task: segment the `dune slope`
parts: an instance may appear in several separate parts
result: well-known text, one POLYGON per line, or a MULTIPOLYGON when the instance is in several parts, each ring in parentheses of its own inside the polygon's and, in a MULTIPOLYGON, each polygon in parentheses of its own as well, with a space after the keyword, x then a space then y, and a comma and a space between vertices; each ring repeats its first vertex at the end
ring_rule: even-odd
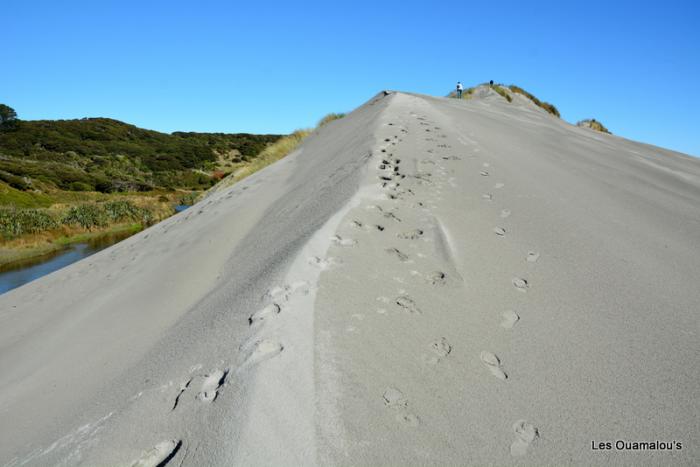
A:
POLYGON ((510 103, 484 88, 469 102, 401 93, 380 94, 344 118, 321 128, 294 154, 168 220, 89 258, 0 297, 0 465, 205 465, 604 464, 694 464, 700 454, 694 439, 700 431, 697 365, 700 291, 700 161, 688 156, 569 125, 522 99, 510 103), (645 451, 593 450, 591 442, 682 442, 682 449, 645 451))

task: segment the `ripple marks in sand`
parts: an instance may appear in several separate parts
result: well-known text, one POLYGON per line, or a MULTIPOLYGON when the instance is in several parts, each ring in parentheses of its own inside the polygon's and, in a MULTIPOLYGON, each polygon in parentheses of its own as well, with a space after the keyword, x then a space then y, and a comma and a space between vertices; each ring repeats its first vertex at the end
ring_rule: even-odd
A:
POLYGON ((524 420, 520 420, 514 423, 513 428, 516 437, 511 445, 510 450, 512 456, 517 457, 523 456, 526 454, 529 447, 539 436, 538 429, 524 420))

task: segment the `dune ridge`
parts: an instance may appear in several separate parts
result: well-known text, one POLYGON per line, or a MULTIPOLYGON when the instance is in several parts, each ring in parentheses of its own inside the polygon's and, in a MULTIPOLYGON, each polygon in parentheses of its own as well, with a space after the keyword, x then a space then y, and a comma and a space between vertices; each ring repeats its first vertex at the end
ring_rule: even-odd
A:
POLYGON ((699 356, 697 306, 700 294, 692 278, 700 276, 700 161, 689 156, 576 127, 553 117, 525 99, 509 102, 487 90, 466 101, 384 91, 347 116, 317 129, 293 154, 179 214, 115 246, 0 297, 0 465, 155 465, 166 460, 174 465, 442 465, 693 464, 700 453, 692 441, 700 426, 696 362, 699 356), (592 444, 620 439, 632 442, 669 441, 682 443, 683 449, 644 451, 592 450, 592 444))

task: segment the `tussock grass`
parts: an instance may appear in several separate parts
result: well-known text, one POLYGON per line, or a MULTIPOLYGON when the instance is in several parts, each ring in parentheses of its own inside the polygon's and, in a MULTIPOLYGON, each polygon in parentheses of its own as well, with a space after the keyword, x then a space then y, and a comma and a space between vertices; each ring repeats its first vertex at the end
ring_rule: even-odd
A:
POLYGON ((211 189, 210 192, 218 191, 229 187, 273 163, 283 158, 295 150, 303 141, 308 136, 314 131, 322 127, 335 120, 343 118, 347 114, 341 113, 330 113, 322 118, 318 123, 316 129, 299 129, 288 135, 281 138, 268 146, 253 159, 244 165, 241 166, 211 189))
POLYGON ((494 84, 491 88, 500 95, 506 99, 509 103, 512 102, 512 98, 506 89, 505 89, 500 85, 494 84))
POLYGON ((347 114, 343 113, 330 113, 325 116, 318 122, 317 127, 318 128, 319 128, 335 120, 343 118, 347 114))
POLYGON ((280 139, 266 148, 255 158, 249 163, 238 169, 214 187, 217 189, 228 187, 249 176, 284 157, 295 150, 301 143, 313 130, 302 129, 295 131, 291 134, 280 139))
POLYGON ((612 134, 603 124, 595 119, 585 119, 578 122, 576 126, 583 127, 587 127, 592 129, 603 133, 612 134))
POLYGON ((0 238, 4 241, 25 237, 37 236, 57 238, 79 230, 103 230, 112 226, 126 222, 132 223, 137 222, 144 227, 150 226, 155 220, 167 217, 173 212, 169 202, 164 203, 149 199, 119 200, 97 203, 85 203, 77 205, 63 206, 58 205, 48 209, 44 208, 34 209, 0 208, 0 238))
POLYGON ((554 105, 547 102, 541 101, 536 97, 530 93, 519 87, 515 85, 510 85, 509 88, 512 92, 518 93, 526 97, 532 101, 536 105, 545 110, 549 113, 559 118, 560 118, 560 114, 558 110, 554 105))

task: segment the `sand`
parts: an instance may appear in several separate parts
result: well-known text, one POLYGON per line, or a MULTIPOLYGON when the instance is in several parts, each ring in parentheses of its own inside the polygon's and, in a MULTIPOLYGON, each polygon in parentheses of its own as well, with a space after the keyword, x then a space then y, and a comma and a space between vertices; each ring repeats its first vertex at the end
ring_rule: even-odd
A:
POLYGON ((700 247, 700 159, 567 124, 520 98, 511 103, 485 88, 468 102, 403 93, 381 93, 347 116, 321 128, 290 156, 162 223, 82 261, 0 296, 0 465, 554 465, 694 465, 700 458, 699 356, 700 247), (632 449, 634 441, 671 443, 672 450, 632 449), (615 449, 618 439, 631 448, 615 449))

